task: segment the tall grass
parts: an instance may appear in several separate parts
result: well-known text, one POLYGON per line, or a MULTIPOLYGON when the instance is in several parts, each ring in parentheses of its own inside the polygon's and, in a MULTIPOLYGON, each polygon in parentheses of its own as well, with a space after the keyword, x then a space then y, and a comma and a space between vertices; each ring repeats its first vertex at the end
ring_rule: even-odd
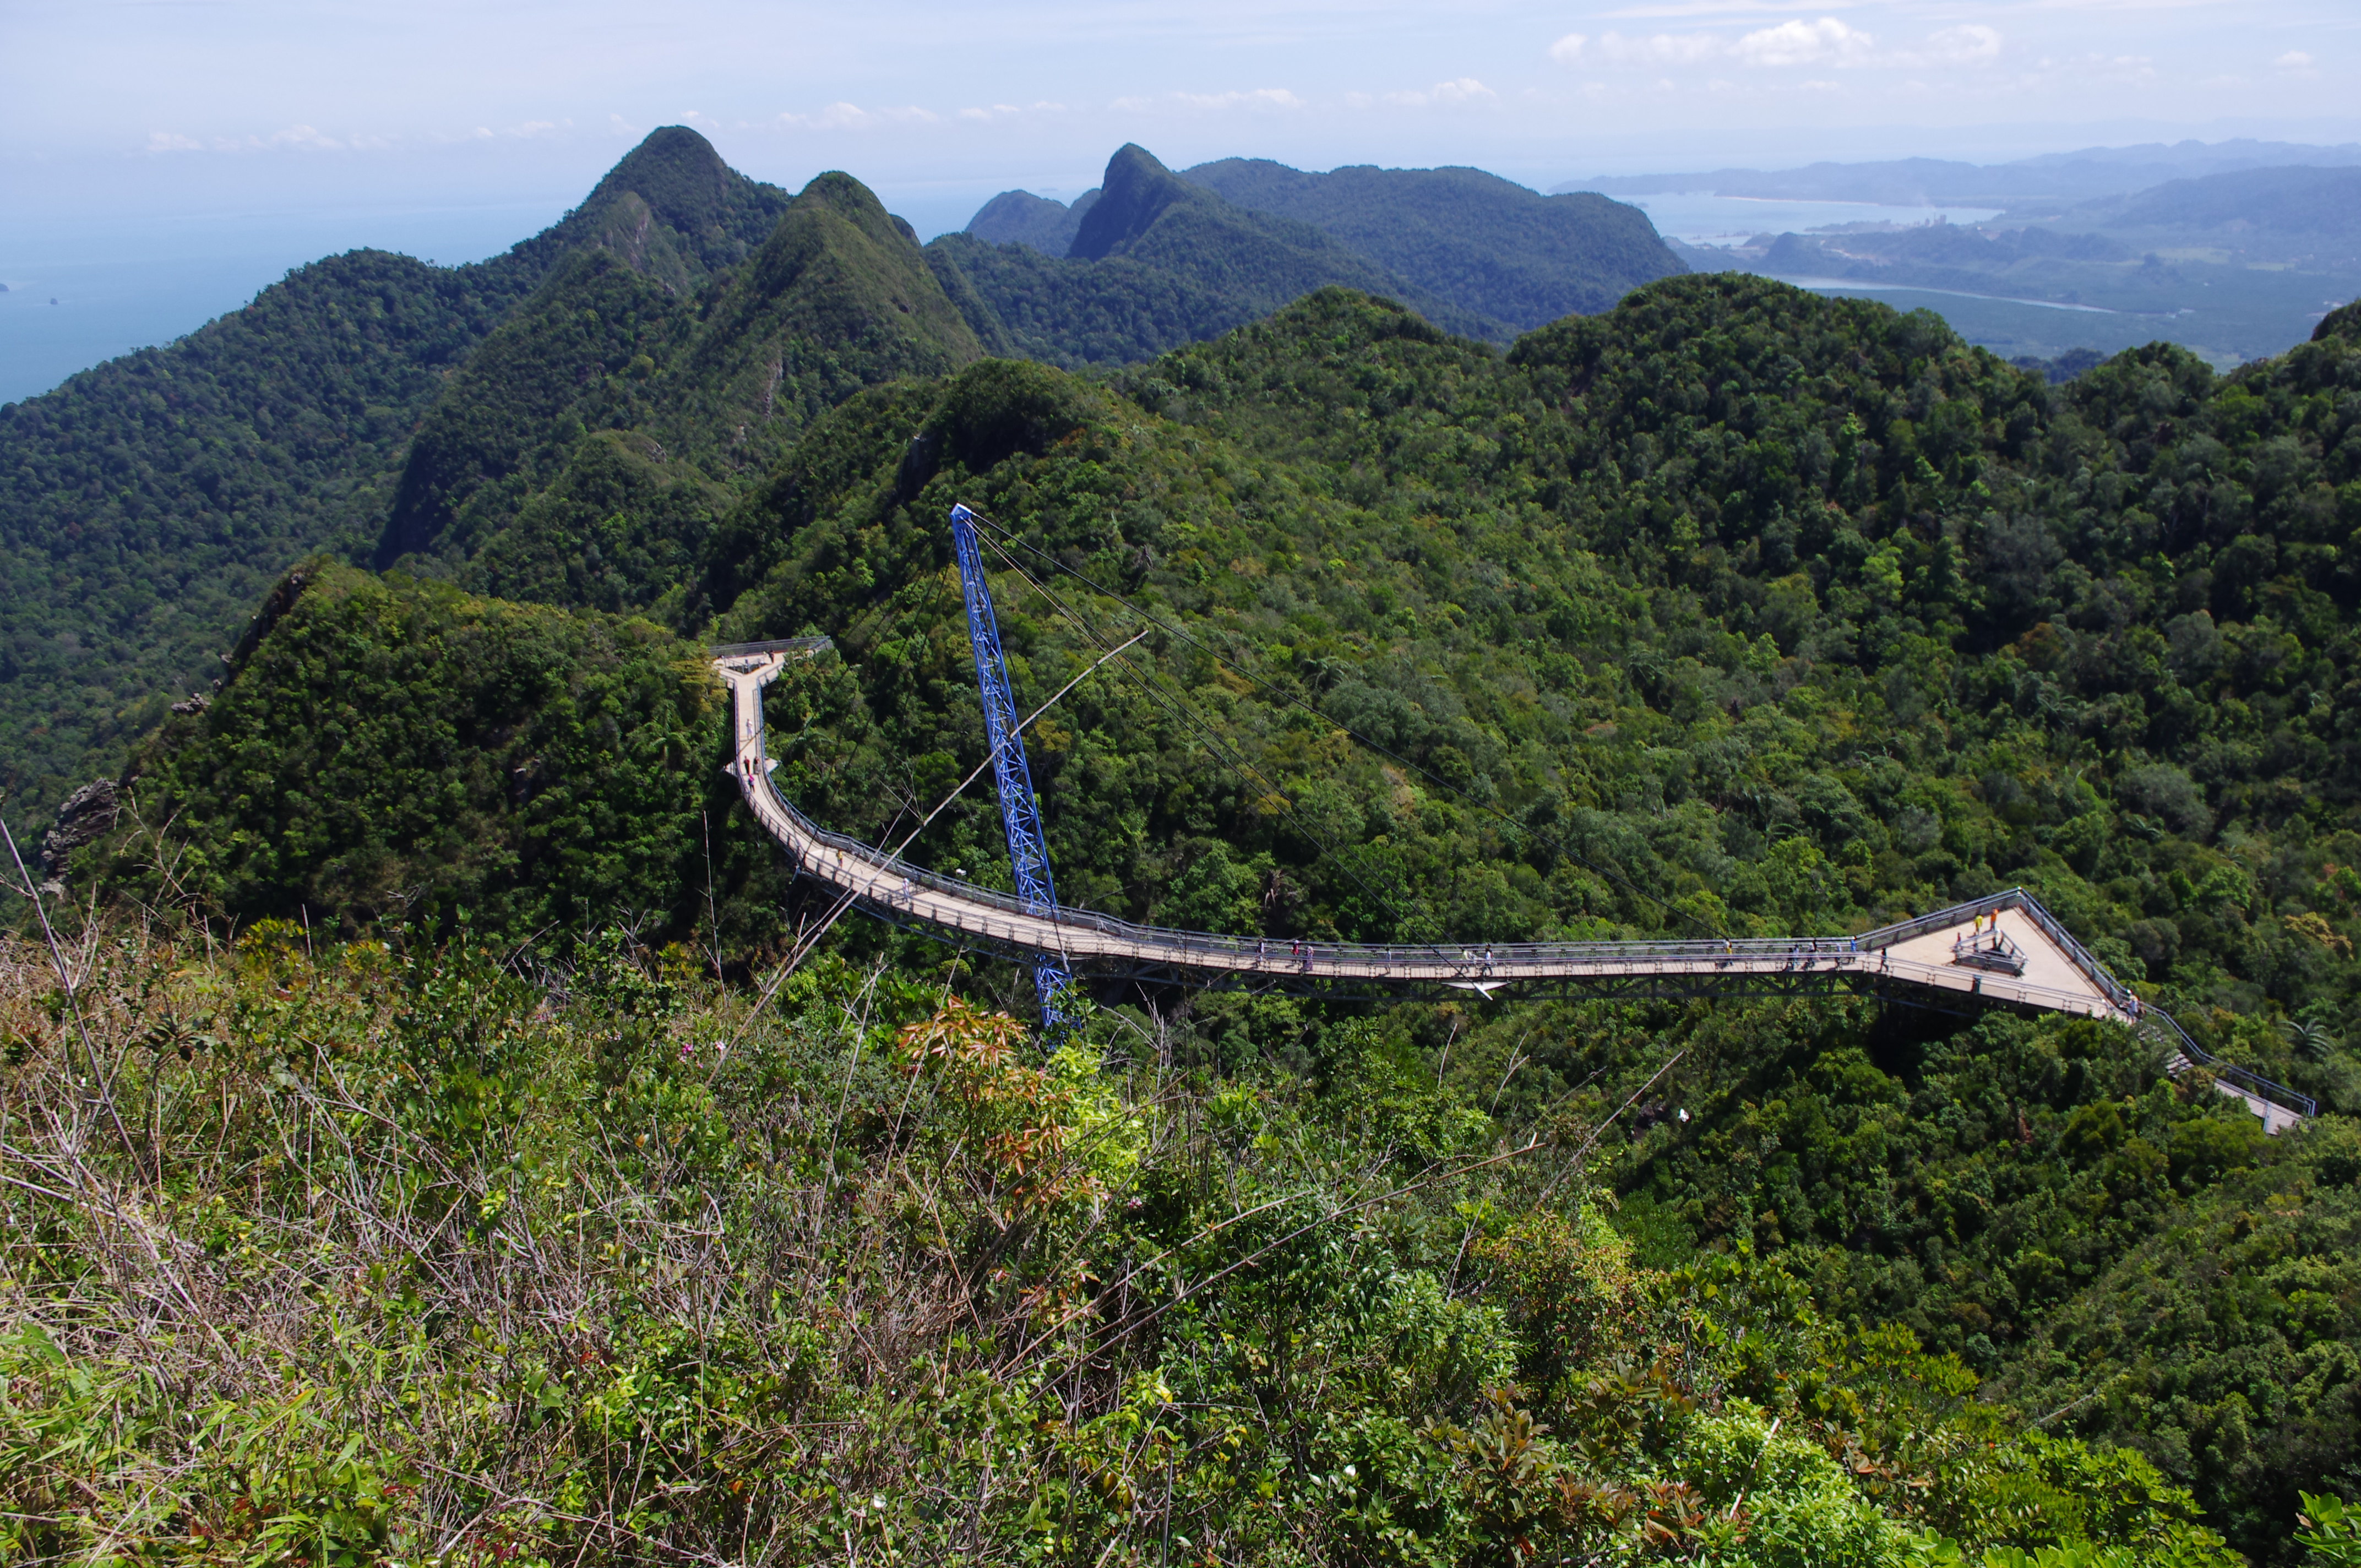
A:
MULTIPOLYGON (((48 954, 30 942, 0 943, 0 1029, 10 1064, 0 1106, 0 1344, 9 1370, 4 1539, 12 1555, 343 1560, 505 1556, 785 1562, 1001 1555, 1026 1543, 1056 1556, 1086 1533, 1108 1561, 1211 1547, 1232 1486, 1191 1503, 1204 1463, 1237 1459, 1235 1432, 1185 1413, 1156 1377, 1172 1299, 1222 1266, 1315 1267, 1371 1250, 1370 1214, 1328 1217, 1400 1185, 1406 1132, 1447 1158, 1480 1124, 1311 1138, 1281 1099, 1181 1081, 1144 1034, 1109 1062, 1110 1022, 1046 1060, 1016 1025, 900 975, 818 965, 760 1016, 684 959, 604 941, 558 971, 520 956, 349 946, 317 954, 283 925, 251 931, 233 952, 91 926, 66 956, 89 1049, 48 954)), ((1447 1215, 1445 1194, 1429 1189, 1393 1206, 1447 1215)))
POLYGON ((699 959, 601 938, 553 964, 531 953, 355 944, 314 951, 299 927, 259 926, 232 948, 86 921, 54 958, 37 942, 0 940, 0 1555, 9 1562, 990 1563, 1921 1562, 1941 1557, 1940 1530, 1993 1547, 2146 1539, 2210 1564, 2219 1544, 2140 1461, 2008 1437, 1968 1397, 1973 1379, 1894 1332, 1819 1325, 1793 1280, 1735 1257, 1677 1277, 1635 1268, 1585 1174, 1615 1096, 1584 1096, 1510 1135, 1434 1081, 1434 1066, 1369 1024, 1331 1025, 1303 1072, 1216 1076, 1157 1017, 1091 1014, 1052 1049, 934 977, 818 959, 764 993, 712 983, 699 959))

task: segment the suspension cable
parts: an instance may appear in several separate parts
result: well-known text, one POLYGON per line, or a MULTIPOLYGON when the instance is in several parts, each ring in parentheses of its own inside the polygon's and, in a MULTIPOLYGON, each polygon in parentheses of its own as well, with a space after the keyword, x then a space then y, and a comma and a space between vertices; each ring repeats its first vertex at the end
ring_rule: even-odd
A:
MULTIPOLYGON (((1185 696, 1168 693, 1126 657, 1115 661, 1133 677, 1149 696, 1197 733, 1213 753, 1243 779, 1279 803, 1281 809, 1297 829, 1325 851, 1354 883, 1406 927, 1411 922, 1401 906, 1362 877, 1346 855, 1301 818, 1286 791, 1234 751, 1222 740, 1213 729, 1189 710, 1185 696)), ((1029 574, 994 541, 979 534, 1009 570, 1069 619, 1094 648, 1106 636, 1029 574)), ((1447 962, 1447 956, 1436 943, 1411 938, 1399 945, 1424 948, 1447 962)))
POLYGON ((1719 938, 1727 934, 1702 918, 1641 888, 1619 873, 1598 865, 1568 847, 1561 838, 1532 824, 1520 824, 1494 804, 1475 799, 1426 769, 1333 718, 1299 696, 1267 682, 1181 629, 1072 567, 970 506, 969 510, 978 522, 1002 537, 1191 645, 1279 702, 1298 708, 1342 732, 1356 742, 1412 772, 1461 802, 1487 812, 1510 827, 1540 837, 1565 858, 1599 874, 1636 896, 1719 938))

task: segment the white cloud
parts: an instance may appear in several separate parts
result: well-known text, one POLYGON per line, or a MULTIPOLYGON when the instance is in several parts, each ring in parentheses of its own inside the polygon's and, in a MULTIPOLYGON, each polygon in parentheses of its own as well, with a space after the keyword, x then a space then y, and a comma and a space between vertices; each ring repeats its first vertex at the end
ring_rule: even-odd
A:
POLYGON ((1708 31, 1629 35, 1611 30, 1595 38, 1569 33, 1551 47, 1551 56, 1565 65, 1603 60, 1620 65, 1657 70, 1724 61, 1762 69, 1849 69, 1885 67, 1907 70, 1987 65, 2001 57, 2004 39, 1999 29, 1982 24, 1964 24, 1938 30, 1916 49, 1881 49, 1872 34, 1828 15, 1812 20, 1795 18, 1736 37, 1708 31))
POLYGON ((2089 54, 2063 59, 2045 57, 2037 62, 2037 70, 2026 77, 2027 83, 2048 86, 2060 80, 2084 83, 2136 84, 2155 81, 2157 73, 2152 57, 2136 55, 2110 56, 2089 54))
POLYGON ((1748 34, 1738 41, 1734 52, 1745 64, 1760 67, 1814 65, 1855 66, 1872 62, 1874 48, 1874 38, 1834 17, 1822 16, 1816 22, 1790 21, 1748 34))
POLYGON ((998 104, 986 106, 963 108, 957 112, 960 119, 981 123, 1003 120, 1027 114, 1049 113, 1065 113, 1065 104, 1046 101, 1038 101, 1030 105, 998 104))
POLYGON ((2226 8, 2229 0, 2039 0, 2037 9, 2062 12, 2137 10, 2150 12, 2168 10, 2207 10, 2226 8))
POLYGON ((1305 101, 1282 87, 1212 93, 1170 93, 1155 97, 1126 97, 1113 101, 1109 106, 1120 112, 1136 113, 1173 105, 1201 110, 1218 110, 1239 107, 1255 108, 1301 109, 1307 106, 1305 101))
POLYGON ((345 150, 346 144, 321 132, 312 126, 300 124, 287 127, 265 137, 251 136, 242 138, 217 138, 214 144, 217 150, 269 150, 290 148, 310 150, 345 150))
POLYGON ((1955 64, 1982 64, 1998 59, 2004 38, 1996 28, 1979 24, 1968 24, 1943 29, 1932 35, 1927 41, 1931 53, 1938 61, 1955 64))
POLYGON ((1387 95, 1387 103, 1408 107, 1422 107, 1462 104, 1497 98, 1497 93, 1476 78, 1465 77, 1441 82, 1423 92, 1400 92, 1387 95))
POLYGON ((1709 34, 1659 34, 1644 37, 1631 37, 1610 31, 1598 39, 1600 51, 1609 60, 1620 64, 1657 66, 1688 64, 1727 53, 1729 45, 1718 36, 1709 34))
MULTIPOLYGON (((145 150, 152 154, 205 150, 225 153, 264 152, 292 149, 302 151, 382 151, 404 146, 405 137, 392 133, 346 133, 340 137, 329 135, 308 124, 296 124, 266 135, 215 137, 204 142, 178 132, 151 131, 145 150)), ((445 142, 490 137, 491 132, 481 126, 464 133, 426 133, 413 139, 445 142)))
POLYGON ((868 130, 888 126, 939 123, 940 115, 917 105, 872 109, 840 100, 809 115, 786 112, 779 115, 774 123, 784 127, 812 130, 868 130))
MULTIPOLYGON (((1791 0, 1653 0, 1650 3, 1627 5, 1599 14, 1610 19, 1652 19, 1683 17, 1731 16, 1792 10, 1791 0)), ((1860 0, 1820 0, 1823 9, 1847 9, 1860 0)))
POLYGON ((2308 52, 2300 50, 2290 50, 2277 57, 2273 63, 2276 69, 2284 73, 2293 76, 2310 78, 2318 76, 2314 56, 2308 52))
POLYGON ((1278 87, 1246 91, 1233 91, 1216 94, 1171 93, 1170 97, 1191 107, 1217 109, 1237 106, 1292 109, 1305 107, 1304 101, 1289 90, 1278 87))

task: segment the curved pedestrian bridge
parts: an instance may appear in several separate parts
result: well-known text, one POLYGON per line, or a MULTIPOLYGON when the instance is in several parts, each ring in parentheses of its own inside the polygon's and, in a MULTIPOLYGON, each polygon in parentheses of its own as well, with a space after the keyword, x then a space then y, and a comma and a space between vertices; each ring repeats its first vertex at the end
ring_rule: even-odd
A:
POLYGON ((1544 982, 1643 992, 1737 982, 1777 989, 1809 983, 1888 985, 2114 1021, 2159 1034, 2180 1061, 2209 1067, 2223 1091, 2246 1101, 2273 1132, 2314 1110, 2307 1098, 2209 1058, 2162 1013, 2147 1008, 2023 890, 2011 890, 1851 937, 1677 941, 1392 945, 1275 940, 1146 926, 1076 908, 1039 905, 921 867, 810 822, 772 785, 760 695, 790 659, 828 646, 818 638, 714 648, 714 669, 732 693, 732 772, 753 815, 807 874, 890 921, 923 925, 1026 960, 1049 957, 1071 974, 1288 983, 1354 981, 1384 986, 1441 985, 1483 992, 1544 982))

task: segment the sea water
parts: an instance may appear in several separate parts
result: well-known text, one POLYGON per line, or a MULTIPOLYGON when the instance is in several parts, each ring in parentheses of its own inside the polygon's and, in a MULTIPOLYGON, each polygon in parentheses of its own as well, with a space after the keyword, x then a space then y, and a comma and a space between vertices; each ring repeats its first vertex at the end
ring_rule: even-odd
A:
POLYGON ((150 216, 126 222, 12 223, 0 236, 0 403, 48 392, 71 375, 137 348, 170 343, 241 305, 294 269, 329 255, 364 247, 385 248, 445 265, 484 258, 545 227, 563 214, 562 203, 540 203, 475 206, 342 209, 150 216))
POLYGON ((1645 211, 1661 235, 1690 245, 1733 246, 1760 234, 1808 233, 1858 224, 1916 225, 1944 221, 1955 224, 1976 224, 1999 215, 1998 209, 1952 206, 1892 206, 1866 203, 1763 199, 1696 193, 1653 193, 1613 198, 1645 211))
MULTIPOLYGON (((558 219, 564 203, 547 201, 462 206, 349 208, 143 216, 116 223, 12 223, 0 240, 0 403, 38 395, 82 370, 141 347, 168 344, 247 302, 293 269, 329 255, 370 246, 449 265, 488 258, 558 219)), ((1996 214, 1991 209, 1895 206, 1827 201, 1784 201, 1669 193, 1618 198, 1646 211, 1662 234, 1695 245, 1730 245, 1763 232, 1804 232, 1857 223, 1978 222, 1996 214)), ((913 206, 922 236, 958 225, 981 200, 982 186, 896 192, 895 211, 913 206)))

